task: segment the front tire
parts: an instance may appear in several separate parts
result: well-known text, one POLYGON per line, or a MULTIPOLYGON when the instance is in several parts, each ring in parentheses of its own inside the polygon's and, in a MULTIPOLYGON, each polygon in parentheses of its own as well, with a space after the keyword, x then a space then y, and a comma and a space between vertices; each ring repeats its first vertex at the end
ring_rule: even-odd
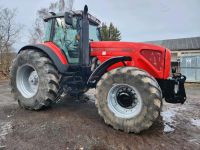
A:
POLYGON ((39 110, 43 108, 48 107, 52 104, 57 96, 57 94, 59 87, 59 75, 57 70, 50 59, 42 52, 41 52, 34 50, 25 50, 21 52, 20 52, 12 63, 10 75, 11 91, 21 107, 32 110, 39 110))
POLYGON ((155 79, 146 72, 142 70, 132 67, 121 67, 123 68, 118 68, 104 74, 101 79, 97 84, 96 97, 96 105, 98 109, 99 115, 104 118, 105 123, 110 125, 117 129, 122 130, 126 132, 131 132, 138 133, 144 130, 149 128, 158 117, 159 117, 162 104, 162 94, 159 86, 155 79))

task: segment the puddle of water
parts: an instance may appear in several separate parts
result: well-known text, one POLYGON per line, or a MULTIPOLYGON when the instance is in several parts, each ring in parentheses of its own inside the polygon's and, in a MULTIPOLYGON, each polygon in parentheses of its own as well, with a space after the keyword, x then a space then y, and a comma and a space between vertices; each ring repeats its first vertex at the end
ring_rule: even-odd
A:
POLYGON ((168 109, 170 110, 168 110, 161 112, 161 116, 163 117, 164 127, 164 132, 167 133, 172 132, 176 129, 174 129, 175 125, 174 123, 176 122, 172 119, 175 117, 176 113, 175 111, 168 109))
POLYGON ((195 126, 200 127, 200 119, 191 119, 190 122, 191 120, 191 124, 195 126))
POLYGON ((168 123, 164 123, 164 132, 167 133, 173 132, 175 130, 173 126, 172 128, 172 126, 167 124, 168 123))

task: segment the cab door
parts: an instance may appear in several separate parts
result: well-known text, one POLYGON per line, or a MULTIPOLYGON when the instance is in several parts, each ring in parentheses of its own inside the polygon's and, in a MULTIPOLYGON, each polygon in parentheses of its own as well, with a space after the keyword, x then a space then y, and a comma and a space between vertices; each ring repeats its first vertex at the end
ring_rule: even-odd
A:
POLYGON ((66 56, 69 64, 79 64, 80 58, 79 60, 80 50, 80 37, 79 39, 80 31, 80 25, 78 17, 75 17, 72 19, 73 21, 72 25, 67 25, 65 22, 64 18, 63 17, 61 18, 55 18, 54 29, 54 31, 53 42, 62 49, 66 56))

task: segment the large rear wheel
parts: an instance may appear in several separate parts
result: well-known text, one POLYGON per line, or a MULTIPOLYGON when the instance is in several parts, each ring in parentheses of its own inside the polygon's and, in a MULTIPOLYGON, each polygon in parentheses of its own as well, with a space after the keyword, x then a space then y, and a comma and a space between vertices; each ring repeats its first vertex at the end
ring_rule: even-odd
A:
POLYGON ((24 50, 18 54, 16 58, 13 62, 11 68, 10 76, 11 80, 11 88, 15 99, 18 100, 19 105, 24 108, 32 110, 39 110, 45 107, 49 107, 53 102, 57 96, 57 94, 59 87, 59 75, 57 70, 50 59, 43 53, 35 50, 24 50))
POLYGON ((121 67, 123 68, 118 68, 106 73, 97 84, 96 97, 97 98, 96 103, 100 117, 101 115, 106 123, 112 126, 116 129, 120 129, 126 132, 133 132, 138 133, 144 130, 149 128, 158 117, 159 116, 162 104, 162 94, 159 86, 155 79, 146 72, 142 70, 132 67, 121 67))

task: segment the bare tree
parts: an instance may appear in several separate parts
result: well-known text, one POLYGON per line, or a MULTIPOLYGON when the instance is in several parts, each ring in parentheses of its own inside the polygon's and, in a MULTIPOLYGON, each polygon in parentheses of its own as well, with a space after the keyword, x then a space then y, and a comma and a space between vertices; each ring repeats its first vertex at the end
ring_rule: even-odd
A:
POLYGON ((66 4, 68 5, 65 6, 65 10, 68 10, 69 11, 73 9, 73 5, 75 1, 76 0, 66 0, 66 4))
POLYGON ((7 8, 3 8, 5 9, 0 9, 0 41, 1 45, 0 43, 0 48, 3 52, 3 50, 8 50, 8 48, 12 46, 15 43, 18 36, 19 35, 20 27, 15 24, 15 21, 16 9, 11 10, 7 8))
POLYGON ((59 3, 59 12, 60 12, 64 11, 65 7, 65 1, 64 0, 60 0, 59 3))
POLYGON ((49 4, 49 7, 45 8, 41 8, 41 9, 37 11, 37 19, 35 21, 35 25, 34 23, 33 28, 30 32, 30 35, 29 42, 34 44, 40 42, 42 42, 44 37, 44 25, 45 27, 43 20, 45 17, 49 15, 49 12, 55 12, 55 13, 59 12, 63 12, 72 10, 75 0, 59 0, 55 2, 49 4))
POLYGON ((59 0, 58 4, 59 12, 67 11, 71 11, 73 8, 73 7, 75 0, 59 0))
POLYGON ((44 29, 44 25, 42 24, 40 19, 39 18, 37 19, 36 20, 32 30, 30 32, 29 42, 33 44, 37 43, 38 42, 42 42, 44 35, 43 31, 44 29))
POLYGON ((7 73, 10 65, 11 59, 11 58, 9 54, 11 53, 13 44, 16 42, 20 32, 21 28, 21 26, 15 23, 16 11, 16 9, 0 8, 0 47, 1 63, 1 68, 3 68, 7 73))

